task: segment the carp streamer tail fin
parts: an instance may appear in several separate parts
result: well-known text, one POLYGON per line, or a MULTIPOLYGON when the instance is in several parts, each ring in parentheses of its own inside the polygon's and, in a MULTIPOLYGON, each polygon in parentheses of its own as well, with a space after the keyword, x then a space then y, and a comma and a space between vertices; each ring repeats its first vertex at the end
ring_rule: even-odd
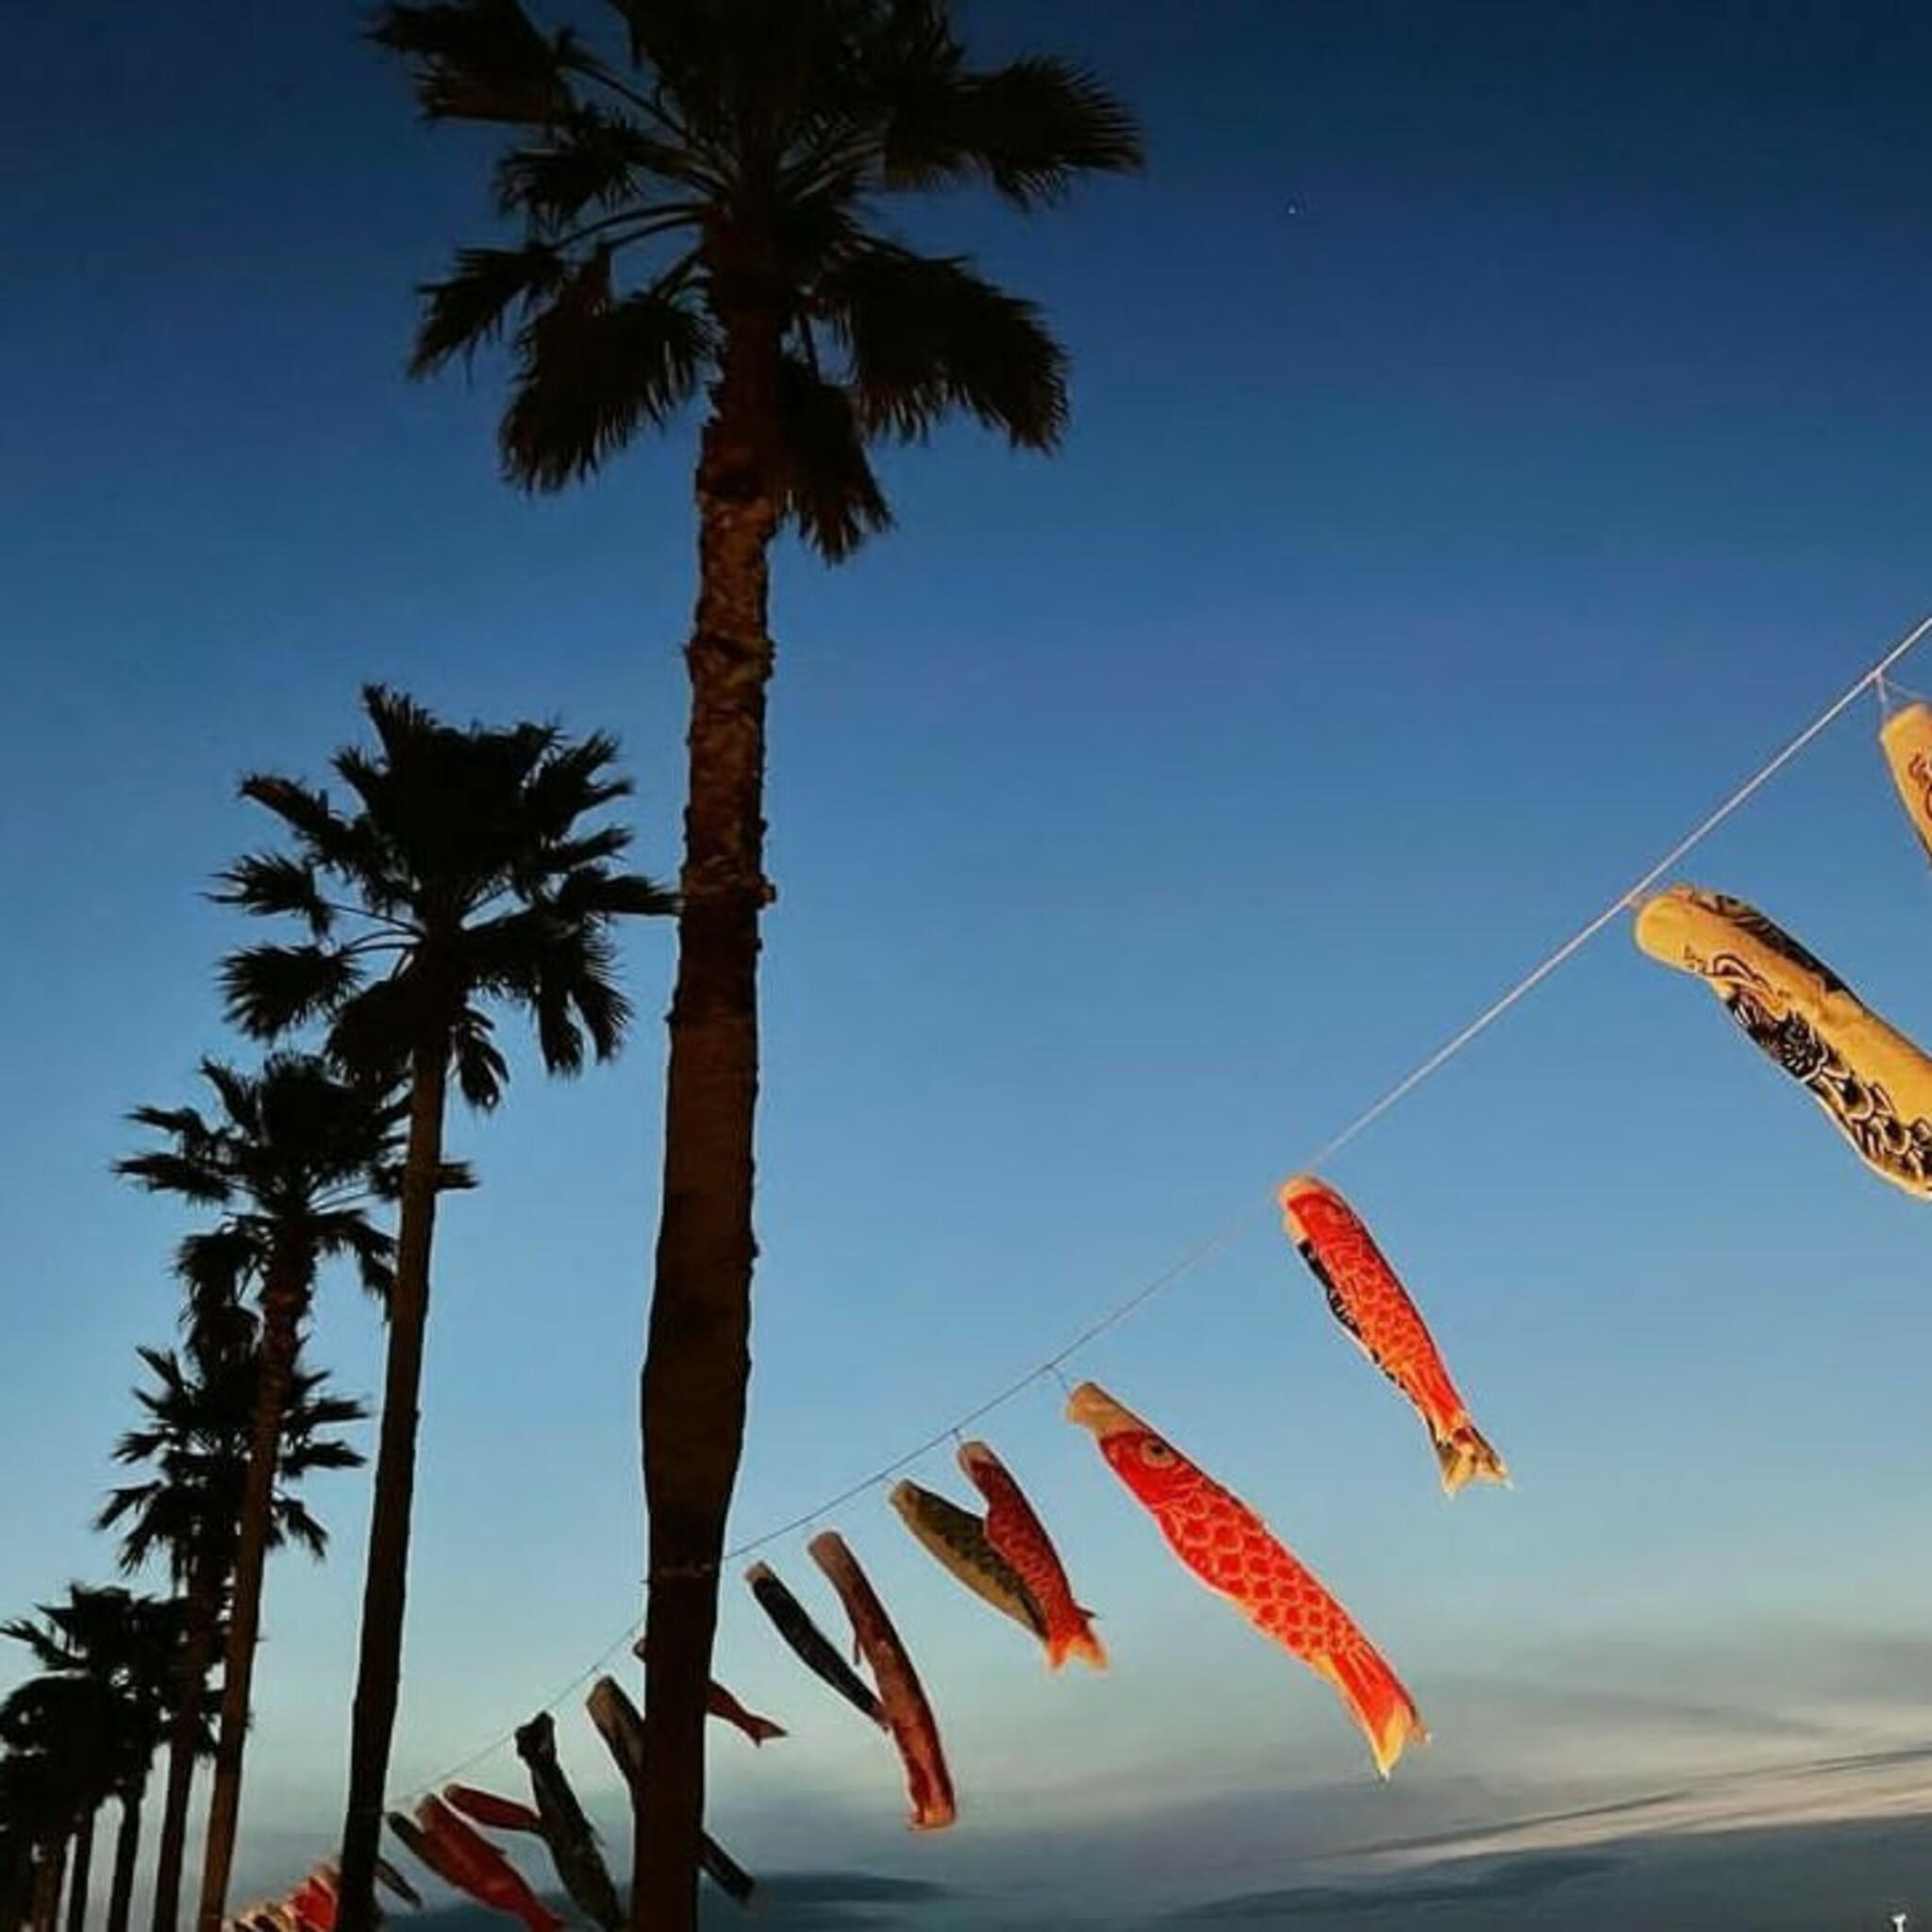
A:
POLYGON ((783 1726, 771 1720, 750 1712, 745 1712, 743 1727, 755 1745, 760 1745, 769 1740, 784 1738, 789 1734, 783 1726))
POLYGON ((1081 1609, 1079 1628, 1073 1633, 1055 1636, 1048 1642, 1048 1659, 1051 1669, 1059 1670, 1070 1657, 1077 1657, 1095 1671, 1107 1671, 1108 1659, 1104 1645, 1088 1622, 1092 1613, 1081 1609))
POLYGON ((1411 1697, 1387 1664, 1373 1649, 1366 1647, 1349 1656, 1326 1654, 1315 1660, 1315 1667, 1335 1684, 1368 1740, 1378 1774, 1386 1780, 1408 1740, 1426 1741, 1429 1734, 1411 1697))
POLYGON ((1444 1492, 1453 1495, 1473 1479, 1509 1485, 1510 1478, 1504 1461, 1471 1422, 1465 1421, 1435 1441, 1444 1492))

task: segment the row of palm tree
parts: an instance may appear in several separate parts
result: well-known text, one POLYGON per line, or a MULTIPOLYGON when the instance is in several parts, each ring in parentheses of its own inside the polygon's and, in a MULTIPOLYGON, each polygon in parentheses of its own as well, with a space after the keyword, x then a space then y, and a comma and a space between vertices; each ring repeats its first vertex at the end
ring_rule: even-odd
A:
POLYGON ((966 258, 919 253, 889 229, 885 211, 962 185, 983 187, 1023 212, 1056 202, 1081 177, 1137 169, 1142 147, 1132 115, 1086 69, 1045 56, 974 66, 941 0, 605 0, 595 26, 541 27, 519 0, 432 0, 383 7, 373 38, 406 62, 425 116, 498 129, 494 196, 514 245, 465 248, 425 295, 410 372, 425 375, 510 333, 514 370, 498 439, 508 478, 529 491, 560 490, 698 404, 698 598, 686 657, 691 691, 684 853, 676 892, 613 868, 628 835, 579 822, 623 794, 606 738, 569 742, 548 726, 454 729, 380 688, 364 694, 378 746, 337 754, 344 804, 298 780, 260 774, 242 789, 278 821, 288 848, 247 856, 226 874, 222 895, 247 913, 296 924, 300 937, 240 949, 223 968, 229 1018, 275 1048, 259 1080, 303 1077, 340 1089, 335 1122, 383 1141, 282 1194, 240 1155, 271 1108, 210 1074, 227 1117, 210 1124, 188 1109, 147 1117, 170 1144, 130 1173, 223 1212, 185 1274, 192 1296, 253 1304, 254 1407, 222 1626, 222 1694, 197 1932, 219 1932, 232 1867, 262 1577, 296 1350, 323 1260, 346 1253, 382 1298, 389 1328, 341 1856, 340 1932, 373 1932, 375 1860, 400 1682, 419 1392, 440 1196, 468 1179, 443 1154, 451 1081, 470 1107, 496 1106, 509 1069, 493 1033, 498 1008, 526 1013, 553 1074, 615 1052, 628 1015, 612 969, 618 919, 675 911, 678 941, 664 1118, 663 1185, 640 1408, 648 1557, 645 1736, 631 1900, 636 1932, 693 1932, 705 1790, 703 1732, 725 1525, 741 1450, 749 1372, 760 921, 774 893, 763 872, 766 695, 775 659, 768 625, 771 550, 788 526, 826 561, 841 561, 892 521, 871 449, 925 439, 945 417, 966 414, 1024 451, 1055 448, 1067 422, 1066 356, 1035 306, 995 286, 966 258), (393 1200, 393 1238, 362 1217, 393 1200))
POLYGON ((58 1641, 63 1623, 12 1626, 44 1669, 13 1695, 0 1810, 0 1928, 11 1932, 23 1913, 50 1932, 71 1851, 69 1932, 84 1915, 93 1813, 111 1795, 125 1807, 108 1932, 122 1932, 149 1764, 165 1741, 169 1770, 155 1880, 154 1932, 175 1932, 195 1759, 208 1734, 211 1665, 220 1664, 197 1923, 221 1925, 232 1875, 268 1554, 288 1540, 322 1554, 325 1534, 295 1493, 308 1474, 363 1460, 334 1430, 365 1415, 301 1364, 324 1270, 347 1262, 385 1312, 389 1344, 365 1589, 357 1737, 379 1715, 384 1760, 398 1691, 416 1422, 437 1202, 473 1178, 442 1151, 449 1084, 479 1109, 499 1103, 509 1074, 493 1032, 501 1008, 527 1012, 543 1063, 559 1074, 616 1052, 629 1010, 615 980, 615 920, 672 909, 662 888, 614 866, 631 835, 591 817, 626 793, 609 738, 568 739, 553 725, 450 727, 401 694, 371 686, 363 703, 376 743, 338 752, 333 767, 352 804, 288 777, 253 774, 241 787, 288 831, 291 849, 247 854, 222 875, 216 896, 254 917, 299 919, 304 937, 239 947, 220 968, 230 1018, 272 1046, 257 1072, 204 1059, 210 1106, 136 1108, 154 1143, 117 1164, 122 1175, 210 1216, 176 1247, 187 1341, 182 1353, 142 1351, 157 1387, 136 1391, 148 1420, 117 1452, 157 1474, 109 1496, 100 1525, 123 1528, 123 1568, 164 1562, 173 1590, 166 1601, 112 1593, 126 1617, 165 1614, 166 1642, 108 1671, 58 1641))
MULTIPOLYGON (((196 1762, 213 1748, 205 1715, 210 1672, 222 1653, 233 1594, 240 1498, 245 1486, 259 1372, 245 1310, 192 1328, 186 1349, 141 1348, 149 1381, 133 1391, 143 1419, 115 1444, 115 1459, 142 1474, 108 1493, 95 1526, 119 1532, 118 1565, 128 1576, 158 1566, 171 1586, 165 1597, 112 1587, 70 1586, 66 1600, 0 1626, 0 1635, 25 1645, 38 1672, 0 1702, 0 1925, 54 1932, 64 1884, 67 1932, 82 1932, 89 1899, 96 1814, 111 1800, 120 1807, 108 1904, 108 1932, 126 1932, 150 1775, 158 1755, 166 1751, 165 1792, 155 1877, 154 1924, 173 1926, 196 1762)), ((337 1431, 365 1415, 359 1404, 326 1392, 327 1374, 295 1367, 282 1406, 281 1480, 271 1507, 271 1544, 294 1541, 321 1558, 327 1534, 296 1493, 312 1471, 356 1467, 363 1458, 337 1431)))

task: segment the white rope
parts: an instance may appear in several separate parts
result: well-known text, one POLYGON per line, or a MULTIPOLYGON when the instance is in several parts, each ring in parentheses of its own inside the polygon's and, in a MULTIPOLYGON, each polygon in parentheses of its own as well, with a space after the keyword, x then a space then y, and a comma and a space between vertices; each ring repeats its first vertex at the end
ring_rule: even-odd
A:
POLYGON ((1546 958, 1426 1060, 1322 1146, 1306 1165, 1320 1166, 1410 1093, 1594 938, 1690 851, 1733 814, 1857 701, 1866 689, 1879 685, 1887 672, 1932 630, 1930 615, 1889 649, 1878 661, 1645 872, 1641 878, 1546 958))
MULTIPOLYGON (((1297 1165, 1302 1169, 1318 1169, 1420 1087, 1584 947, 1749 800, 1850 708, 1867 689, 1881 688, 1890 669, 1932 631, 1932 615, 1924 618, 1628 887, 1441 1046, 1297 1165)), ((1058 1378, 1064 1363, 1226 1245, 1246 1226, 1256 1211, 1252 1204, 1236 1218, 1080 1330, 1067 1344, 976 1407, 940 1428, 913 1448, 807 1511, 724 1552, 720 1568, 791 1535, 891 1479, 1044 1378, 1058 1378)), ((546 1707, 552 1710, 614 1655, 637 1629, 635 1623, 546 1707)), ((510 1731, 431 1781, 439 1784, 481 1761, 513 1738, 510 1731)))

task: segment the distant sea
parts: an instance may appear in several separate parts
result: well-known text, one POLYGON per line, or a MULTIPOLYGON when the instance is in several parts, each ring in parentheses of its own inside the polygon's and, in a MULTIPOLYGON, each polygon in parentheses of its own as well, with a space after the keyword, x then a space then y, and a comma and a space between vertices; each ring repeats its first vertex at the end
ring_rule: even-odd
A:
MULTIPOLYGON (((1294 1882, 1150 1916, 1129 1906, 1103 1908, 1074 1882, 1061 1910, 1034 1906, 1023 1915, 1002 1901, 995 1872, 981 1890, 943 1888, 862 1872, 768 1874, 749 1914, 708 1892, 704 1920, 710 1932, 1886 1932, 1904 1912, 1907 1932, 1932 1932, 1932 1790, 1927 1790, 1927 1815, 1769 1829, 1659 1834, 1569 1849, 1442 1859, 1341 1884, 1294 1882)), ((502 1932, 507 1922, 473 1907, 458 1905, 410 1916, 417 1932, 502 1932)), ((1105 1891, 1105 1874, 1095 1874, 1092 1890, 1105 1891)))

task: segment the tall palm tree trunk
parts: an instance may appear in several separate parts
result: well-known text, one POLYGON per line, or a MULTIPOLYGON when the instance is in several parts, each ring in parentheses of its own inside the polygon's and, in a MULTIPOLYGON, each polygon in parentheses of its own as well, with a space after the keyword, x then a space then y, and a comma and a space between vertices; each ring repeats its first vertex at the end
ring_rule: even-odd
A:
POLYGON ((222 1693, 198 1913, 200 1932, 219 1932, 225 1918, 237 1836, 253 1676, 284 1414, 300 1341, 300 1325, 308 1302, 312 1264, 307 1256, 286 1255, 274 1257, 263 1284, 259 1367, 247 1467, 237 1525, 234 1578, 224 1657, 222 1693))
POLYGON ((705 1798, 706 1706, 725 1524, 740 1459, 750 1364, 754 1124, 758 1080, 757 972, 760 912, 770 894, 762 871, 765 698, 774 654, 767 632, 768 555, 780 510, 767 454, 775 401, 777 330, 770 316, 755 310, 733 317, 698 467, 701 584, 687 660, 691 700, 677 977, 671 1009, 662 1205, 641 1403, 649 1541, 643 1766, 636 1806, 632 1915, 636 1932, 692 1932, 705 1798))
POLYGON ((144 1769, 137 1779, 119 1793, 120 1820, 116 1837, 108 1911, 107 1932, 127 1932, 133 1887, 140 1846, 142 1814, 149 1774, 144 1769))
MULTIPOLYGON (((211 1559, 199 1558, 187 1583, 188 1617, 170 1724, 167 1767, 154 1884, 151 1932, 175 1932, 192 1792, 201 1738, 209 1666, 213 1657, 220 1618, 221 1583, 211 1559)), ((110 1925, 109 1932, 124 1932, 120 1925, 110 1925)))
POLYGON ((353 1711, 348 1791, 342 1837, 336 1932, 373 1932, 375 1874, 383 1821, 384 1791, 399 1693, 419 1402, 436 1208, 442 1163, 442 1141, 450 1040, 445 1024, 415 1048, 411 1074, 411 1104, 398 1220, 396 1269, 388 1305, 389 1336, 353 1711))
POLYGON ((92 1875, 92 1861, 97 1809, 91 1807, 82 1814, 75 1832, 65 1922, 66 1932, 84 1932, 92 1875))

